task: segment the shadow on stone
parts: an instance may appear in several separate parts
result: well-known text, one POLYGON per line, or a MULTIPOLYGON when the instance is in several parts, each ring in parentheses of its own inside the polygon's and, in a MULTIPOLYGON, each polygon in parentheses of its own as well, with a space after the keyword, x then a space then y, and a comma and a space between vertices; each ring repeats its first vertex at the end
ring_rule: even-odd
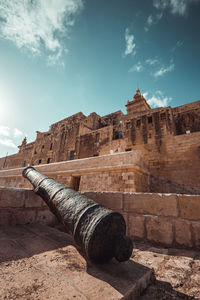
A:
MULTIPOLYGON (((13 289, 13 285, 16 286, 16 293, 21 293, 29 287, 26 286, 36 278, 39 285, 43 286, 43 290, 52 288, 55 283, 59 292, 59 286, 63 286, 63 290, 67 293, 74 289, 74 294, 79 300, 80 292, 84 299, 135 299, 132 295, 140 294, 151 282, 154 278, 152 270, 142 265, 131 260, 121 263, 113 259, 109 263, 100 265, 91 263, 85 256, 81 249, 75 245, 71 236, 54 228, 48 227, 43 225, 35 224, 33 225, 23 225, 12 227, 2 228, 0 231, 0 260, 3 277, 6 282, 10 282, 8 286, 2 282, 4 286, 3 295, 9 292, 13 289), (14 283, 8 279, 17 269, 20 273, 14 283), (31 281, 27 279, 31 275, 31 281)), ((45 297, 45 295, 39 294, 39 297, 45 297)), ((56 297, 58 300, 63 298, 56 297)), ((14 294, 10 296, 14 297, 14 294)))

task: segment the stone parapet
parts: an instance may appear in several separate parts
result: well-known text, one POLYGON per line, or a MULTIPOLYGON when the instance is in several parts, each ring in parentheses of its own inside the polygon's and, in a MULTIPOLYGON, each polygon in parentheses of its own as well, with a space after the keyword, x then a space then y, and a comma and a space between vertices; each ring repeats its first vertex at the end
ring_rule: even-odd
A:
POLYGON ((148 240, 155 243, 169 246, 189 248, 200 249, 200 195, 167 194, 145 193, 112 193, 86 192, 83 194, 106 206, 111 209, 115 209, 123 214, 125 218, 127 226, 127 234, 131 236, 134 239, 148 240))
MULTIPOLYGON (((74 179, 80 177, 78 191, 111 191, 136 192, 140 191, 145 192, 149 191, 149 174, 141 155, 141 151, 134 151, 101 156, 61 162, 34 166, 36 170, 70 187, 74 188, 74 179)), ((32 188, 31 184, 26 179, 22 177, 22 172, 24 168, 18 168, 16 169, 0 170, 0 186, 24 188, 32 188)))
MULTIPOLYGON (((105 192, 95 192, 89 191, 82 194, 113 210, 120 212, 124 216, 127 226, 127 232, 133 239, 148 240, 154 243, 161 244, 167 246, 174 247, 200 249, 200 218, 199 211, 200 195, 164 194, 142 193, 105 192)), ((44 201, 31 190, 27 189, 5 188, 0 188, 0 226, 35 223, 51 224, 55 224, 56 220, 46 205, 44 201)))
POLYGON ((39 223, 43 224, 52 225, 56 224, 57 221, 53 214, 49 210, 47 206, 44 201, 31 190, 27 189, 11 188, 0 188, 0 226, 7 226, 21 224, 39 223))

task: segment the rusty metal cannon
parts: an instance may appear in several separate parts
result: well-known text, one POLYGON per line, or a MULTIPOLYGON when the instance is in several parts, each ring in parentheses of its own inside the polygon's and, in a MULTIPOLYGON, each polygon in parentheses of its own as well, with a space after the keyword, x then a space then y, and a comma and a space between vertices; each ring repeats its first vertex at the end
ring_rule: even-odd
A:
POLYGON ((108 209, 68 187, 36 171, 33 167, 29 166, 23 170, 23 176, 29 180, 33 186, 36 193, 40 195, 58 219, 64 226, 67 232, 72 235, 76 243, 83 248, 86 254, 92 261, 100 263, 108 261, 114 257, 120 262, 128 260, 131 255, 133 247, 132 241, 129 237, 125 236, 126 228, 125 220, 121 214, 108 209))

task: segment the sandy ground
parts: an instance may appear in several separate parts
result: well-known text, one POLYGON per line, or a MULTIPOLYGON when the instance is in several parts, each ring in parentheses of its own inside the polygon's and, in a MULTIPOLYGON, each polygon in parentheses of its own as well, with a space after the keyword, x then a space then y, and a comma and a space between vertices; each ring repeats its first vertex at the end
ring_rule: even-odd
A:
POLYGON ((113 262, 105 266, 97 268, 85 259, 83 254, 74 244, 73 240, 67 234, 50 227, 38 225, 32 225, 24 226, 20 226, 5 228, 0 230, 0 299, 24 299, 28 300, 37 299, 89 299, 94 300, 101 299, 112 300, 121 299, 136 281, 152 269, 154 269, 156 280, 142 294, 138 299, 146 300, 147 299, 200 299, 200 252, 162 248, 143 243, 136 243, 133 252, 131 260, 120 267, 113 262))

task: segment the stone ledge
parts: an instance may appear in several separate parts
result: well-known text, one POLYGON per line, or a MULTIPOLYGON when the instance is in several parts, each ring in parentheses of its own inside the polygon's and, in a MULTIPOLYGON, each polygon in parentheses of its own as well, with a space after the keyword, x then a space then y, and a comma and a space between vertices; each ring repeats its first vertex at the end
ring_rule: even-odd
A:
POLYGON ((178 215, 177 203, 177 199, 176 195, 172 194, 164 194, 142 193, 124 193, 124 211, 140 214, 148 214, 160 216, 168 216, 177 217, 178 215))

